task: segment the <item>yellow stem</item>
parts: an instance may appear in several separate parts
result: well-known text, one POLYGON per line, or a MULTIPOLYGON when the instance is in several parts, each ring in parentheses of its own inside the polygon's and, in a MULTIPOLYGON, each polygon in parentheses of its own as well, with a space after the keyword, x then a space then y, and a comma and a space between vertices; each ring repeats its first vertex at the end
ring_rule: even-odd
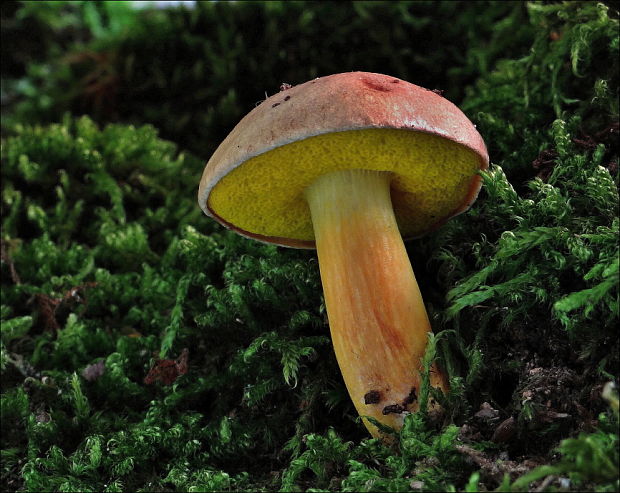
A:
MULTIPOLYGON (((400 429, 406 412, 416 411, 418 407, 421 361, 425 351, 430 325, 420 292, 395 219, 390 196, 391 173, 363 170, 342 170, 319 177, 305 192, 311 211, 325 299, 335 353, 350 396, 359 414, 372 417, 393 428, 400 429)), ((446 389, 445 377, 435 370, 431 374, 431 385, 446 389)), ((364 418, 364 423, 373 436, 380 436, 378 429, 364 418)))

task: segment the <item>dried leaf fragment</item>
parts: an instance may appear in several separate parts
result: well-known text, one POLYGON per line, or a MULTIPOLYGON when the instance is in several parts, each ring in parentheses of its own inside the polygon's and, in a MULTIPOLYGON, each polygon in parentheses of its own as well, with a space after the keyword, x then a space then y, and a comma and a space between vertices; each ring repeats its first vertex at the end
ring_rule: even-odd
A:
POLYGON ((165 385, 170 385, 180 376, 187 373, 188 367, 187 361, 188 359, 188 349, 185 347, 177 360, 164 359, 166 360, 157 360, 145 378, 143 383, 150 385, 157 381, 158 381, 165 385))

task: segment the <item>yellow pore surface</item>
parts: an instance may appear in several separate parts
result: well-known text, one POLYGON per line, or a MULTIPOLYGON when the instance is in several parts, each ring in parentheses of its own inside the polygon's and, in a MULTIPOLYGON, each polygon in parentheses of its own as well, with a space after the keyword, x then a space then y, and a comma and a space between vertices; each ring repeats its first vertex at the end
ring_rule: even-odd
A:
POLYGON ((480 161, 475 153, 464 146, 431 134, 415 131, 392 129, 362 129, 322 134, 279 147, 247 160, 220 180, 213 189, 208 199, 209 208, 226 221, 247 232, 268 236, 284 237, 300 240, 313 240, 314 236, 309 207, 303 195, 305 189, 319 176, 333 171, 345 169, 362 169, 394 172, 391 184, 391 196, 398 225, 404 238, 419 236, 463 204, 469 192, 471 181, 480 167, 480 161))

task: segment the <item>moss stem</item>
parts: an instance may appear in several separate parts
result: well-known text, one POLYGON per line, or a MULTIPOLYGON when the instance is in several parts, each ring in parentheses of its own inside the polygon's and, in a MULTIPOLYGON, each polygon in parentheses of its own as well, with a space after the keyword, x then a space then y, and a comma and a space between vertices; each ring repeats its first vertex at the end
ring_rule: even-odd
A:
MULTIPOLYGON (((370 416, 389 427, 401 429, 405 412, 418 410, 417 396, 419 392, 421 361, 425 351, 430 324, 416 280, 395 219, 390 194, 391 173, 363 170, 342 170, 319 177, 305 192, 311 211, 325 299, 334 349, 344 380, 358 413, 362 416, 370 416)), ((443 375, 433 371, 430 385, 446 388, 443 375)), ((364 423, 374 437, 381 435, 376 427, 364 418, 364 423)))

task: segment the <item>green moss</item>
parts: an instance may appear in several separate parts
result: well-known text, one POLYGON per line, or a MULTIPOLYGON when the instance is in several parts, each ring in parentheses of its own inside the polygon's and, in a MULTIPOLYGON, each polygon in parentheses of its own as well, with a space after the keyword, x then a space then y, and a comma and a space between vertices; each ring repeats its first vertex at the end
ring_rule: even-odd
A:
MULTIPOLYGON (((413 3, 349 4, 330 18, 319 4, 279 3, 231 5, 219 2, 190 12, 148 13, 142 26, 165 26, 151 38, 114 31, 104 16, 90 19, 93 51, 114 49, 124 81, 131 81, 132 100, 118 106, 118 118, 156 123, 178 142, 206 152, 255 100, 252 91, 303 78, 337 65, 344 70, 385 52, 385 70, 417 82, 408 70, 426 69, 427 85, 445 87, 477 124, 489 147, 492 163, 476 206, 432 235, 407 246, 435 328, 424 365, 438 359, 450 377, 451 392, 444 397, 425 386, 419 398, 440 400, 444 416, 410 415, 391 446, 367 438, 347 395, 331 348, 315 253, 288 250, 243 239, 204 217, 194 201, 203 162, 161 139, 153 126, 98 125, 89 117, 61 116, 58 111, 80 108, 71 91, 62 97, 63 82, 75 83, 80 72, 58 72, 40 87, 34 64, 28 80, 39 90, 12 111, 2 141, 2 336, 2 489, 30 491, 512 491, 539 488, 612 491, 618 489, 617 417, 600 397, 603 383, 618 376, 618 59, 618 21, 613 9, 597 3, 506 4, 497 2, 443 3, 413 3), (345 61, 314 56, 308 46, 322 28, 317 17, 336 24, 355 11, 346 40, 356 47, 345 61), (285 55, 256 41, 251 60, 239 66, 237 50, 248 42, 228 26, 262 25, 262 43, 287 46, 301 57, 284 70, 285 55), (205 85, 200 67, 180 70, 180 64, 146 63, 155 44, 166 53, 188 46, 187 58, 208 70, 211 84, 205 85), (415 56, 404 40, 440 36, 444 58, 415 56), (170 379, 144 383, 149 370, 162 366, 160 357, 169 363, 170 379), (459 11, 454 25, 437 34, 433 19, 459 11), (487 421, 475 414, 486 401, 499 415, 487 421), (175 92, 195 85, 205 90, 178 99, 175 92), (401 51, 387 50, 390 29, 401 51), (205 27, 213 28, 206 44, 201 39, 205 27), (496 433, 500 421, 506 428, 502 439, 496 433), (54 106, 37 106, 47 96, 54 106), (416 58, 415 69, 402 64, 416 58), (444 63, 453 67, 443 79, 444 63), (525 461, 537 457, 541 468, 525 461), (181 362, 188 348, 187 369, 181 362), (285 31, 283 18, 294 26, 285 31)), ((98 120, 107 120, 98 107, 85 105, 98 120)))

